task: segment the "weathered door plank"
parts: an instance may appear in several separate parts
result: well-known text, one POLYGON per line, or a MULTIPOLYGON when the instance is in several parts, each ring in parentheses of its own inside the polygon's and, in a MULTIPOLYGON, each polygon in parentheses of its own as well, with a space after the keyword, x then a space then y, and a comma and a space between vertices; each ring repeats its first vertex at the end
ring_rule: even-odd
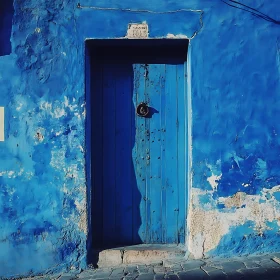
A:
MULTIPOLYGON (((145 133, 145 127, 146 119, 139 117, 135 114, 136 122, 136 135, 135 142, 136 156, 134 164, 135 165, 136 179, 138 188, 140 193, 141 199, 139 207, 139 211, 141 219, 141 224, 138 232, 140 238, 142 242, 146 243, 146 236, 147 228, 146 224, 147 214, 146 210, 147 210, 146 185, 146 156, 145 158, 147 143, 147 139, 145 133)), ((138 64, 134 64, 134 93, 136 96, 136 101, 135 108, 140 103, 145 101, 145 75, 146 71, 144 65, 138 64)))
POLYGON ((185 65, 180 63, 177 67, 177 89, 176 87, 178 117, 178 153, 177 157, 178 165, 178 173, 177 177, 179 193, 178 194, 179 199, 178 203, 179 207, 178 220, 178 242, 182 244, 185 242, 186 213, 186 201, 187 197, 186 190, 187 165, 187 139, 186 134, 187 130, 186 117, 186 111, 187 105, 185 91, 186 93, 185 65))
POLYGON ((162 203, 161 199, 162 193, 162 182, 161 175, 162 167, 161 150, 162 142, 164 142, 164 138, 161 121, 161 96, 164 95, 164 88, 162 84, 165 73, 165 64, 150 64, 149 67, 149 77, 150 81, 149 94, 149 105, 151 109, 151 119, 149 119, 150 126, 148 139, 149 143, 150 157, 150 180, 150 192, 151 210, 150 208, 151 216, 151 226, 150 235, 149 239, 151 243, 162 243, 162 203))
POLYGON ((178 243, 178 236, 177 232, 178 222, 178 195, 179 197, 177 181, 178 172, 178 164, 177 159, 178 155, 177 146, 178 142, 177 125, 177 100, 176 91, 177 87, 176 83, 177 79, 177 65, 166 65, 166 81, 165 85, 166 103, 166 130, 165 134, 166 148, 165 156, 166 175, 165 179, 166 195, 166 243, 178 243))

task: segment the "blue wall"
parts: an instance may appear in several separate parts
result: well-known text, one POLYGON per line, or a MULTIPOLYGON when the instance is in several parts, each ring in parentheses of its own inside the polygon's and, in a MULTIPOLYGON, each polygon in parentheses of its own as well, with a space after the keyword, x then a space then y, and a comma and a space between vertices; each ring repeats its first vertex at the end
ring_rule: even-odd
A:
MULTIPOLYGON (((38 0, 20 1, 15 0, 11 39, 12 45, 11 54, 0 57, 0 106, 5 106, 5 141, 0 143, 0 276, 9 277, 84 268, 86 263, 88 231, 87 218, 87 190, 85 176, 85 65, 85 38, 123 38, 126 34, 128 23, 146 21, 149 26, 149 38, 163 38, 175 36, 191 38, 189 58, 189 84, 192 155, 192 178, 190 188, 188 227, 188 248, 195 257, 266 252, 279 250, 279 215, 280 167, 279 52, 280 25, 232 7, 218 0, 160 1, 120 1, 82 0, 80 9, 73 0, 63 1, 38 0), (118 8, 142 9, 164 13, 122 11, 118 8), (92 7, 113 7, 117 10, 97 10, 92 7)), ((247 0, 246 4, 278 20, 280 9, 278 0, 247 0)))

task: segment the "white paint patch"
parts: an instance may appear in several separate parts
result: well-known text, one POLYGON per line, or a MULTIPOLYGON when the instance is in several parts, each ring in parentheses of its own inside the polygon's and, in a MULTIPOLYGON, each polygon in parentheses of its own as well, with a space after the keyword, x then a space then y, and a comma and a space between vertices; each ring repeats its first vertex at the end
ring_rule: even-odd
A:
POLYGON ((50 111, 52 110, 52 104, 48 102, 41 102, 40 104, 40 108, 41 110, 50 111))
POLYGON ((204 253, 204 249, 202 245, 205 243, 205 238, 204 240, 203 232, 196 233, 193 237, 189 246, 189 250, 191 254, 194 259, 198 259, 202 257, 203 257, 204 253))
POLYGON ((16 171, 9 170, 1 171, 0 173, 0 177, 15 178, 23 175, 27 178, 29 178, 33 176, 34 174, 31 172, 24 172, 24 169, 20 169, 20 170, 16 172, 16 171))
POLYGON ((69 100, 67 96, 64 96, 64 106, 67 107, 69 106, 69 100))
POLYGON ((83 146, 80 145, 78 146, 81 152, 84 153, 85 152, 83 146))
POLYGON ((13 178, 16 176, 12 176, 16 173, 13 171, 3 171, 1 172, 0 173, 0 177, 4 176, 5 175, 9 178, 13 178))
POLYGON ((0 107, 0 141, 4 141, 4 107, 0 107))
POLYGON ((277 185, 273 187, 274 188, 268 189, 264 188, 263 191, 263 193, 268 193, 273 194, 275 192, 279 192, 280 190, 280 185, 277 185))
POLYGON ((82 113, 83 118, 87 117, 86 116, 86 110, 84 108, 84 111, 82 113))
POLYGON ((211 186, 213 190, 217 190, 218 182, 221 179, 222 175, 223 174, 219 175, 214 175, 213 172, 211 176, 207 178, 207 180, 211 186))
POLYGON ((79 227, 86 235, 88 231, 87 222, 87 216, 86 193, 85 188, 79 187, 78 191, 82 193, 82 197, 83 197, 81 201, 75 200, 75 204, 80 214, 80 218, 78 224, 79 227))
MULTIPOLYGON (((79 113, 75 112, 74 115, 79 119, 81 119, 81 117, 79 113)), ((84 115, 84 117, 85 117, 85 116, 84 115)))
POLYGON ((58 107, 54 109, 52 116, 55 118, 61 118, 62 116, 66 116, 66 112, 65 112, 64 108, 60 108, 58 107))
POLYGON ((79 180, 83 179, 79 177, 79 172, 78 165, 76 164, 71 164, 71 166, 67 168, 63 168, 64 171, 67 178, 75 179, 74 180, 76 184, 79 180))
POLYGON ((17 109, 15 110, 20 111, 23 105, 22 103, 19 103, 18 107, 15 108, 17 109))
POLYGON ((148 24, 145 22, 141 23, 132 23, 128 25, 127 33, 126 38, 133 39, 147 39, 149 35, 149 33, 148 24))
MULTIPOLYGON (((77 116, 78 106, 77 104, 73 103, 71 105, 71 100, 66 96, 64 96, 64 100, 62 101, 58 101, 58 100, 53 103, 45 102, 41 102, 40 105, 40 109, 46 112, 51 115, 51 117, 59 119, 60 118, 67 115, 68 108, 71 112, 74 112, 75 116, 77 116)), ((80 115, 77 117, 80 118, 80 115)), ((75 102, 75 100, 72 101, 75 102)))
POLYGON ((180 34, 175 35, 170 33, 168 33, 166 37, 166 38, 173 39, 189 39, 186 35, 180 34))
POLYGON ((63 169, 63 168, 65 165, 65 150, 61 149, 59 150, 57 150, 51 151, 51 156, 52 154, 50 165, 55 168, 59 170, 63 169))

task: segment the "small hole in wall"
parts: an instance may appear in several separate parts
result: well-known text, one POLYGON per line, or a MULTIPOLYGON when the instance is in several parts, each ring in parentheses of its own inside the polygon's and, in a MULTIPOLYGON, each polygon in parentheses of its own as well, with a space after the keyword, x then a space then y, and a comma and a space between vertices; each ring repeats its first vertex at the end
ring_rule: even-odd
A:
POLYGON ((1 0, 0 3, 0 56, 9 55, 11 52, 11 44, 10 40, 12 28, 12 23, 14 11, 13 4, 13 0, 7 0, 3 1, 1 0))

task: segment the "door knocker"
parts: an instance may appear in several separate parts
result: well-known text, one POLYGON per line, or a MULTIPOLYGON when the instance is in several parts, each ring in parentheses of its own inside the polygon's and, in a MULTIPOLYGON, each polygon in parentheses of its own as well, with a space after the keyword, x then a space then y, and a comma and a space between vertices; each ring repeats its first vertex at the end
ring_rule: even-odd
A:
POLYGON ((149 108, 146 103, 142 102, 137 106, 136 111, 137 115, 142 117, 146 117, 149 113, 149 108))

